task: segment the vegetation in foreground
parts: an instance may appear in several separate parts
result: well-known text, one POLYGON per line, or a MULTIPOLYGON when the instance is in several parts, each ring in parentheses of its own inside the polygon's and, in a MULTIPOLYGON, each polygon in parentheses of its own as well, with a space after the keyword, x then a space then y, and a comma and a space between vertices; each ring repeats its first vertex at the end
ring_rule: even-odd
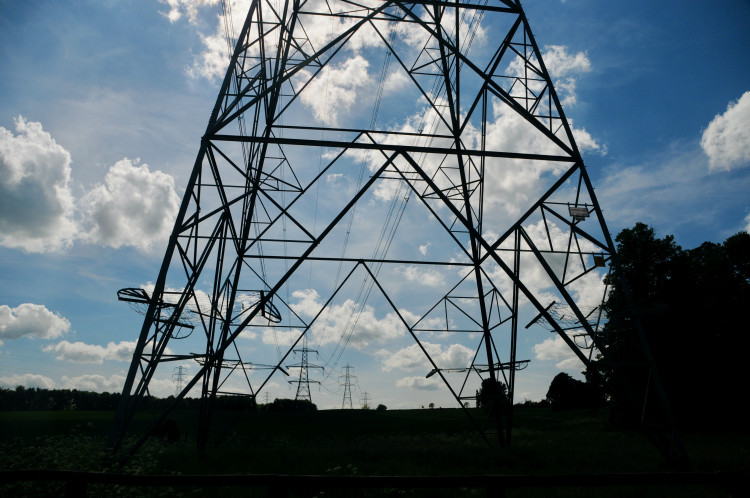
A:
MULTIPOLYGON (((607 410, 554 412, 549 407, 517 407, 512 445, 508 448, 490 448, 468 425, 465 414, 459 409, 409 410, 341 410, 297 412, 254 411, 248 414, 227 433, 213 435, 218 444, 200 455, 194 447, 194 409, 174 413, 181 430, 181 440, 173 442, 152 438, 122 469, 114 465, 103 450, 113 412, 0 412, 0 469, 57 469, 156 474, 422 475, 643 473, 665 471, 662 458, 640 432, 609 427, 607 410)), ((750 433, 687 433, 686 443, 696 471, 750 471, 750 433)), ((54 483, 21 483, 0 488, 0 495, 57 494, 63 485, 54 483)), ((206 490, 153 488, 149 490, 123 487, 99 489, 101 493, 169 495, 189 493, 204 494, 206 490)), ((582 489, 538 490, 538 496, 599 496, 602 489, 582 489)), ((727 496, 723 490, 699 489, 667 491, 666 496, 727 496)), ((636 489, 638 496, 665 496, 665 489, 636 489)), ((220 413, 216 425, 223 428, 237 413, 220 413)), ((474 496, 474 490, 452 491, 444 496, 474 496)), ((428 495, 410 491, 404 496, 437 496, 433 490, 428 495)), ((224 490, 229 494, 247 495, 247 490, 224 490)), ((627 489, 619 492, 607 496, 631 496, 627 489)), ((374 492, 362 496, 383 496, 374 492)), ((298 496, 316 496, 312 492, 298 496)))

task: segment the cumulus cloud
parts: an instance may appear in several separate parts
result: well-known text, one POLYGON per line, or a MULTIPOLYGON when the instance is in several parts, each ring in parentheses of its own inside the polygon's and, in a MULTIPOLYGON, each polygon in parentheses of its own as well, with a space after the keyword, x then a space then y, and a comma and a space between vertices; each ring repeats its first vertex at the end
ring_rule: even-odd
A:
POLYGON ((0 338, 10 340, 17 339, 21 337, 34 337, 42 339, 55 339, 70 330, 71 324, 68 320, 60 315, 49 310, 43 305, 24 303, 14 308, 4 305, 0 305, 0 338))
POLYGON ((414 376, 410 377, 406 377, 396 380, 396 387, 430 391, 436 391, 442 387, 440 383, 434 377, 429 379, 422 376, 414 376))
MULTIPOLYGON (((382 370, 387 371, 395 369, 410 371, 424 368, 425 373, 430 370, 431 366, 422 350, 417 343, 393 353, 382 349, 376 354, 382 358, 382 370)), ((466 368, 470 365, 474 356, 474 351, 460 344, 455 344, 445 347, 441 345, 423 341, 422 345, 439 368, 466 368)))
MULTIPOLYGON (((556 161, 532 161, 491 157, 485 159, 484 198, 486 216, 499 218, 516 215, 539 196, 543 177, 552 174, 561 174, 567 166, 556 161)), ((499 99, 492 99, 491 106, 492 111, 484 131, 470 123, 463 129, 462 140, 466 147, 479 148, 483 143, 487 150, 556 155, 561 152, 558 146, 517 112, 499 99)), ((427 145, 438 147, 452 147, 450 139, 436 139, 426 143, 413 139, 413 134, 420 134, 424 131, 433 134, 451 135, 439 117, 435 108, 442 109, 446 104, 442 98, 434 97, 435 107, 426 105, 418 112, 405 118, 400 125, 394 126, 393 130, 405 134, 389 136, 382 140, 393 144, 427 145), (426 130, 425 123, 431 123, 426 130)), ((542 56, 550 59, 552 68, 569 82, 559 88, 558 95, 571 107, 575 102, 575 82, 578 75, 590 70, 590 62, 584 53, 570 54, 565 47, 554 46, 542 56)), ((433 178, 439 188, 444 189, 456 188, 459 180, 451 175, 457 175, 456 171, 440 163, 441 157, 427 156, 421 164, 426 173, 433 178)), ((577 128, 568 120, 580 151, 606 154, 606 148, 583 128, 577 128)), ((376 198, 388 201, 397 196, 399 184, 395 182, 381 182, 375 189, 376 198)), ((507 73, 521 78, 524 73, 524 67, 520 58, 510 62, 507 73)), ((372 171, 379 166, 380 157, 372 156, 368 165, 372 171)), ((540 87, 535 90, 541 91, 545 83, 530 81, 530 85, 540 87)), ((406 172, 410 169, 397 159, 396 164, 406 172)), ((520 99, 526 99, 524 93, 514 96, 520 99)))
MULTIPOLYGON (((542 304, 560 300, 554 291, 555 287, 547 272, 539 262, 533 253, 524 251, 520 258, 520 276, 523 283, 542 304)), ((601 304, 604 288, 603 278, 605 273, 601 271, 592 271, 565 287, 579 307, 593 307, 601 304)), ((551 244, 554 249, 562 252, 567 246, 569 234, 554 223, 541 221, 523 226, 526 232, 537 247, 547 247, 551 244)), ((489 267, 488 273, 499 290, 505 295, 510 295, 513 287, 513 281, 502 268, 493 263, 489 267)), ((565 254, 549 254, 545 256, 547 262, 558 278, 562 279, 564 267, 566 263, 565 254)), ((566 280, 581 273, 583 269, 578 258, 571 258, 567 261, 566 280)), ((588 241, 580 239, 577 248, 584 252, 598 252, 598 248, 588 241)), ((511 249, 513 244, 509 240, 501 246, 501 249, 511 249)), ((528 306, 528 300, 522 295, 519 306, 528 306)))
MULTIPOLYGON (((322 70, 313 81, 306 86, 300 95, 302 102, 312 110, 316 119, 328 125, 337 125, 339 116, 348 110, 357 99, 358 90, 370 82, 370 77, 368 73, 369 62, 360 55, 356 55, 335 66, 328 65, 322 70)), ((308 80, 312 74, 304 70, 299 73, 305 74, 304 80, 308 80)))
MULTIPOLYGON (((198 33, 204 49, 196 56, 192 67, 187 70, 191 77, 213 79, 222 78, 225 74, 233 47, 227 45, 227 27, 230 31, 229 37, 233 46, 250 8, 250 0, 231 0, 227 2, 226 19, 223 10, 216 15, 215 27, 211 33, 198 33)), ((355 23, 356 19, 349 17, 336 18, 325 15, 300 15, 297 20, 299 27, 296 31, 297 43, 310 49, 318 50, 335 37, 355 23)), ((162 13, 172 22, 177 22, 185 16, 191 24, 198 26, 200 22, 199 12, 202 7, 215 5, 219 0, 168 0, 170 11, 162 13)), ((371 26, 365 25, 359 31, 358 35, 350 39, 347 45, 348 50, 357 51, 364 47, 380 43, 379 37, 374 33, 371 26)), ((310 0, 305 3, 304 11, 328 14, 331 10, 342 13, 350 8, 347 4, 332 4, 323 0, 310 0)), ((265 37, 265 49, 268 54, 275 54, 277 47, 278 30, 272 31, 265 37)), ((262 2, 259 7, 266 22, 277 19, 280 12, 274 12, 268 2, 262 2)), ((396 76, 388 82, 393 89, 401 84, 400 77, 396 76)), ((259 44, 254 44, 247 49, 252 53, 257 53, 259 44)), ((249 36, 256 37, 258 32, 254 32, 249 36)))
POLYGON ((206 6, 211 6, 217 4, 220 0, 158 0, 162 3, 166 4, 170 9, 166 12, 161 12, 172 24, 178 21, 184 16, 188 17, 189 22, 195 24, 198 19, 198 14, 199 8, 206 6))
POLYGON ((416 282, 429 287, 435 287, 444 286, 446 283, 444 275, 433 269, 416 267, 418 266, 411 266, 401 267, 397 270, 410 282, 416 282))
POLYGON ((580 371, 584 366, 580 359, 575 355, 571 349, 560 336, 556 334, 553 338, 549 338, 538 344, 534 345, 532 349, 536 359, 544 361, 556 361, 555 366, 561 370, 576 371, 580 371))
POLYGON ((576 91, 577 75, 591 71, 591 65, 590 61, 584 52, 579 52, 574 54, 570 54, 565 46, 552 45, 546 47, 542 57, 551 76, 556 80, 554 83, 556 90, 561 97, 563 106, 571 106, 575 104, 577 99, 576 91))
POLYGON ((127 245, 146 251, 158 243, 165 241, 168 237, 179 206, 179 199, 175 191, 173 177, 160 171, 150 171, 148 164, 139 164, 139 159, 132 161, 126 158, 112 165, 105 178, 105 183, 97 186, 87 193, 81 201, 89 229, 85 236, 88 241, 116 248, 127 245))
POLYGON ((32 388, 53 389, 57 387, 54 381, 48 377, 37 374, 17 374, 9 376, 0 377, 0 386, 12 389, 18 386, 22 386, 32 388))
POLYGON ((77 240, 105 245, 116 248, 127 245, 145 251, 167 238, 179 206, 179 199, 175 191, 173 177, 160 171, 150 171, 148 164, 140 164, 138 159, 132 161, 126 158, 114 164, 106 175, 104 184, 95 186, 79 199, 74 198, 71 188, 71 155, 44 130, 39 122, 29 122, 20 116, 15 120, 17 136, 0 126, 0 245, 32 252, 54 252, 67 249, 77 240))
MULTIPOLYGON (((56 344, 44 347, 43 351, 49 353, 53 353, 57 360, 80 363, 102 364, 105 360, 120 361, 131 361, 136 344, 136 341, 122 341, 118 343, 110 342, 105 346, 76 342, 62 341, 56 344)), ((169 348, 165 348, 164 354, 173 354, 169 348)), ((145 346, 147 351, 151 343, 150 343, 145 346)))
POLYGON ((80 391, 101 392, 120 392, 125 382, 125 377, 120 375, 113 375, 109 377, 105 377, 97 374, 86 374, 84 375, 71 377, 67 376, 63 376, 60 381, 59 388, 68 389, 75 389, 80 391))
POLYGON ((298 329, 287 330, 283 330, 272 328, 263 328, 261 339, 264 344, 283 346, 291 346, 295 343, 302 333, 302 331, 298 329))
MULTIPOLYGON (((390 312, 380 319, 376 316, 374 308, 368 305, 361 308, 352 299, 347 299, 344 303, 332 305, 320 315, 310 329, 311 337, 314 342, 321 345, 336 343, 343 337, 349 336, 348 345, 358 349, 362 349, 374 343, 383 342, 402 336, 406 333, 406 329, 396 313, 390 312)), ((301 316, 311 318, 317 314, 324 304, 319 295, 314 289, 293 291, 292 297, 298 301, 291 303, 292 309, 301 316)), ((415 318, 408 311, 401 310, 402 315, 407 319, 415 318)))
POLYGON ((77 363, 90 363, 101 364, 104 360, 129 361, 132 357, 136 343, 133 341, 123 341, 118 343, 110 342, 105 346, 95 345, 77 342, 62 341, 54 345, 49 345, 43 348, 44 352, 54 353, 57 360, 69 361, 77 363))
POLYGON ((43 252, 59 250, 70 246, 77 229, 74 217, 74 197, 71 190, 71 155, 47 133, 39 122, 30 122, 19 116, 15 121, 16 135, 0 126, 0 245, 32 252, 43 252))
POLYGON ((701 141, 701 147, 709 159, 709 166, 711 170, 718 169, 729 170, 735 167, 741 167, 750 165, 750 91, 743 94, 737 101, 730 102, 725 113, 715 116, 703 133, 701 141))

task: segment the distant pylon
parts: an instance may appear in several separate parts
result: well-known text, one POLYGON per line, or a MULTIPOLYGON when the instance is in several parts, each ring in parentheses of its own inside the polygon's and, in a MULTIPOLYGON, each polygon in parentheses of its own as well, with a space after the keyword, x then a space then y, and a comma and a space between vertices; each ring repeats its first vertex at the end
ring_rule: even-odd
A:
POLYGON ((369 393, 365 391, 365 392, 362 393, 361 401, 362 405, 361 404, 362 409, 370 409, 371 405, 372 399, 369 393))
POLYGON ((351 388, 351 384, 352 380, 356 379, 356 376, 351 375, 350 371, 354 368, 348 364, 341 369, 344 371, 343 375, 339 376, 339 381, 340 383, 343 376, 344 381, 343 385, 344 389, 342 404, 342 410, 348 406, 349 410, 353 408, 352 399, 351 388))
POLYGON ((309 369, 323 369, 324 367, 318 365, 310 364, 308 360, 308 353, 315 353, 317 356, 317 350, 313 350, 306 347, 306 341, 303 341, 303 347, 293 350, 294 353, 300 355, 300 363, 286 366, 289 368, 299 368, 299 376, 297 380, 293 380, 287 381, 291 384, 297 384, 295 400, 306 400, 312 402, 312 399, 310 389, 310 383, 320 384, 319 380, 309 380, 309 369))
POLYGON ((175 382, 175 396, 179 395, 182 390, 183 390, 184 386, 186 373, 185 372, 186 368, 181 365, 175 368, 175 372, 173 374, 173 378, 175 382))

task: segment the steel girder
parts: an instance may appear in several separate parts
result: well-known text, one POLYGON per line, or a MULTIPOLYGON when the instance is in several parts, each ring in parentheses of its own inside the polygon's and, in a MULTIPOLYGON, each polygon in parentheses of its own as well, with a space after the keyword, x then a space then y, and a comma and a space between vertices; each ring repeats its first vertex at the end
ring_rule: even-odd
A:
MULTIPOLYGON (((162 362, 194 359, 198 369, 175 400, 175 404, 200 385, 201 405, 199 447, 207 444, 215 397, 225 394, 256 396, 275 374, 285 373, 284 363, 303 339, 325 341, 332 309, 349 309, 354 324, 341 328, 333 358, 359 337, 356 324, 368 298, 379 303, 397 337, 409 337, 424 355, 427 377, 437 376, 461 406, 476 399, 476 385, 486 377, 506 384, 508 393, 485 420, 471 420, 488 440, 510 441, 516 372, 529 362, 516 356, 520 321, 529 310, 566 344, 588 369, 595 353, 609 359, 602 335, 601 290, 595 303, 585 290, 600 284, 617 255, 572 131, 519 1, 510 0, 436 1, 254 1, 236 40, 234 52, 202 140, 156 283, 149 289, 129 289, 120 296, 143 307, 144 319, 109 442, 110 449, 120 450, 129 423, 162 362), (250 361, 244 338, 274 337, 278 356, 250 361), (440 339, 460 336, 460 351, 473 351, 463 365, 445 358, 440 339), (410 274, 431 282, 429 292, 404 293, 410 274), (409 250, 419 244, 401 224, 431 235, 420 256, 409 250), (369 77, 372 61, 383 61, 379 79, 369 77), (383 224, 377 239, 371 224, 383 224)), ((640 334, 641 368, 657 394, 643 411, 658 414, 647 430, 665 454, 677 459, 685 457, 646 343, 640 334)), ((626 382, 623 388, 639 404, 638 391, 626 382)), ((129 456, 148 436, 144 435, 130 449, 129 456)), ((155 425, 168 416, 171 407, 157 418, 155 425)))

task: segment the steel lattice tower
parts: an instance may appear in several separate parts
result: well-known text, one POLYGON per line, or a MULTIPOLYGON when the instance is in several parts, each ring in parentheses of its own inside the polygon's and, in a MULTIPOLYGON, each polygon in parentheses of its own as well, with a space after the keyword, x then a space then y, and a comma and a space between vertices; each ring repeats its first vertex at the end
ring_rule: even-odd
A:
POLYGON ((317 354, 317 350, 309 349, 306 344, 306 341, 303 337, 303 346, 300 348, 292 350, 294 354, 300 353, 300 363, 292 365, 288 365, 289 368, 299 368, 299 376, 297 380, 290 380, 289 383, 297 385, 295 400, 304 400, 312 402, 312 399, 310 391, 310 382, 320 384, 319 381, 309 379, 309 368, 324 368, 318 365, 311 365, 309 362, 309 353, 313 353, 317 354))
POLYGON ((357 378, 351 374, 351 370, 354 368, 347 363, 342 369, 344 373, 338 379, 344 378, 344 391, 342 403, 342 410, 348 406, 349 409, 353 409, 352 397, 351 392, 351 384, 352 380, 357 378))
MULTIPOLYGON (((225 394, 256 396, 306 335, 323 340, 332 309, 351 308, 350 317, 385 309, 389 336, 408 339, 425 354, 425 373, 445 386, 461 406, 474 395, 477 384, 487 378, 506 384, 509 399, 487 420, 472 420, 481 432, 509 441, 516 372, 528 362, 515 356, 522 312, 531 308, 589 369, 595 351, 608 358, 600 313, 583 312, 592 302, 585 285, 602 281, 616 254, 574 135, 519 0, 417 1, 254 0, 238 35, 229 66, 200 146, 158 277, 150 289, 123 289, 119 297, 142 307, 144 318, 109 444, 116 451, 156 372, 165 361, 192 359, 200 365, 175 402, 194 389, 202 395, 199 446, 206 445, 215 398, 225 394), (447 334, 472 352, 473 359, 459 365, 440 353, 439 339, 447 334), (255 358, 245 340, 276 337, 278 358, 255 358), (566 309, 567 322, 550 312, 553 303, 566 309), (262 371, 254 361, 272 364, 262 371)), ((679 459, 683 450, 674 437, 674 425, 645 341, 639 344, 641 370, 623 385, 643 414, 648 432, 666 454, 679 459), (647 400, 638 398, 633 382, 649 382, 647 400)), ((366 342, 354 318, 337 345, 366 342)))

